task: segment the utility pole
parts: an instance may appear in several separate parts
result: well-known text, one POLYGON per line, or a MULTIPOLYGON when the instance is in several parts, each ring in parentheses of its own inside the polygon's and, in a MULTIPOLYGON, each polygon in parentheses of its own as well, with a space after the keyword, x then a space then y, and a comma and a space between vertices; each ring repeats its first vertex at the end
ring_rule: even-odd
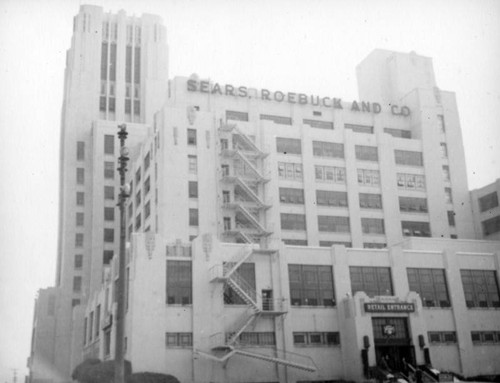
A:
POLYGON ((126 235, 125 206, 126 200, 129 196, 130 190, 129 185, 125 183, 126 167, 129 160, 128 154, 130 153, 125 145, 125 141, 127 137, 126 124, 122 124, 117 127, 119 128, 118 137, 120 141, 120 155, 118 159, 119 166, 118 170, 120 177, 120 191, 118 204, 120 212, 120 234, 119 257, 119 268, 118 279, 116 287, 116 299, 117 305, 115 322, 116 326, 115 353, 115 370, 114 383, 125 383, 124 346, 124 331, 125 309, 125 289, 126 285, 125 280, 125 245, 126 235))

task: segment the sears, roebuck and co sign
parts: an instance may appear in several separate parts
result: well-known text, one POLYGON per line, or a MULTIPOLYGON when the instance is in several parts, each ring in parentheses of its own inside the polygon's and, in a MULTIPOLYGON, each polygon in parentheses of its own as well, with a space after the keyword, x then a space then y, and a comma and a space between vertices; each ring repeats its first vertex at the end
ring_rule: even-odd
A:
POLYGON ((388 303, 376 302, 374 303, 365 303, 364 306, 365 312, 372 312, 381 313, 385 312, 390 313, 410 313, 415 311, 415 307, 413 303, 388 303))
MULTIPOLYGON (((327 97, 322 97, 315 95, 307 95, 302 93, 298 93, 277 91, 271 91, 267 89, 261 89, 257 96, 262 100, 280 102, 286 102, 292 104, 297 104, 318 106, 337 109, 344 109, 341 98, 327 97)), ((191 92, 198 92, 217 95, 231 96, 245 98, 250 98, 249 88, 245 86, 234 86, 229 84, 221 85, 217 83, 211 83, 208 81, 200 81, 190 78, 187 82, 187 90, 191 92)), ((375 102, 356 101, 352 101, 349 108, 351 111, 366 112, 377 114, 381 112, 382 108, 380 104, 375 102)), ((398 115, 406 117, 410 115, 410 109, 406 106, 400 106, 392 104, 390 108, 393 115, 398 115)))

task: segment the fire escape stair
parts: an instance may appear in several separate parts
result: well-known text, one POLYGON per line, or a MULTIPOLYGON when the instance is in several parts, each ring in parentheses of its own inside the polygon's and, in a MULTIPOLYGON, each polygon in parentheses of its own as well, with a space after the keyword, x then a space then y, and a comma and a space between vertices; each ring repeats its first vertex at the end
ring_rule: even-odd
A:
POLYGON ((237 211, 241 213, 258 231, 258 234, 261 235, 267 236, 272 234, 272 232, 266 230, 260 223, 245 207, 240 204, 237 204, 236 207, 237 211))

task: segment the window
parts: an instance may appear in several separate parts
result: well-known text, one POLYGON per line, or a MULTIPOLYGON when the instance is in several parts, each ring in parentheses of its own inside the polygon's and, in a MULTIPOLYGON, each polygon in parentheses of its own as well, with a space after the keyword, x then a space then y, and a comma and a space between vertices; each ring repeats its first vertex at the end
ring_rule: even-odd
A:
POLYGON ((394 137, 399 138, 411 139, 411 131, 399 129, 388 128, 384 128, 384 132, 394 137))
POLYGON ((356 124, 346 124, 344 125, 345 129, 350 129, 354 132, 358 133, 362 133, 373 134, 373 126, 360 125, 356 124))
POLYGON ((399 200, 400 212, 426 212, 428 211, 427 204, 427 199, 425 198, 407 197, 401 197, 400 195, 399 200))
MULTIPOLYGON (((144 208, 144 218, 146 219, 150 216, 151 212, 151 205, 149 200, 145 205, 144 208)), ((148 231, 147 229, 146 231, 148 231)))
POLYGON ((83 328, 84 332, 83 343, 86 344, 87 342, 87 333, 88 323, 88 319, 86 316, 84 319, 84 324, 83 328))
POLYGON ((111 250, 104 250, 103 253, 103 264, 106 265, 110 264, 112 259, 114 255, 113 251, 111 250))
POLYGON ((104 228, 104 242, 114 242, 114 229, 108 228, 104 228))
POLYGON ((139 191, 136 194, 135 200, 136 204, 136 208, 137 207, 140 205, 141 201, 141 190, 137 190, 139 191))
POLYGON ((107 179, 114 179, 115 173, 115 167, 113 162, 109 162, 107 161, 105 162, 104 163, 104 178, 107 179))
POLYGON ((453 203, 452 190, 451 188, 447 187, 444 189, 445 193, 445 202, 448 203, 453 203))
POLYGON ((408 268, 407 273, 410 291, 417 292, 420 296, 424 307, 450 307, 451 305, 448 292, 446 278, 444 269, 418 268, 408 268))
MULTIPOLYGON (((256 284, 255 283, 255 263, 242 263, 237 270, 238 277, 244 280, 246 285, 253 291, 255 291, 256 284)), ((224 303, 230 305, 232 304, 237 305, 243 305, 247 304, 240 296, 238 293, 229 286, 228 285, 224 292, 224 303)), ((250 297, 255 300, 255 296, 250 297)))
POLYGON ((77 156, 76 156, 78 161, 83 161, 85 158, 85 142, 81 141, 78 141, 77 144, 77 156))
POLYGON ((344 145, 339 143, 326 142, 320 141, 313 141, 313 155, 319 157, 342 158, 344 158, 344 145))
POLYGON ((333 130, 334 129, 334 125, 333 122, 316 120, 307 119, 303 119, 303 123, 304 125, 308 125, 311 127, 316 128, 333 130))
POLYGON ((97 305, 95 315, 95 337, 96 339, 99 337, 100 325, 100 318, 101 306, 99 305, 97 305))
POLYGON ((446 143, 440 143, 441 153, 442 158, 447 158, 448 156, 448 152, 446 143))
POLYGON ((440 133, 445 133, 445 127, 444 116, 442 115, 437 115, 437 123, 438 129, 440 133))
POLYGON ((297 346, 304 347, 333 346, 340 345, 340 336, 339 332, 294 332, 293 335, 294 345, 297 346))
POLYGON ((395 163, 399 165, 412 166, 423 166, 423 157, 421 152, 410 151, 396 150, 395 151, 395 163))
POLYGON ((295 239, 282 239, 283 243, 287 245, 296 246, 306 246, 308 245, 308 241, 307 240, 295 239))
POLYGON ((198 198, 198 182, 194 181, 189 181, 188 184, 188 192, 189 198, 198 198))
MULTIPOLYGON (((247 345, 264 346, 275 345, 276 343, 275 336, 275 332, 243 332, 238 338, 237 343, 241 345, 247 345)), ((228 333, 227 335, 233 335, 228 333)))
POLYGON ((332 267, 325 265, 308 265, 288 264, 291 304, 295 306, 335 306, 335 299, 332 267))
POLYGON ((383 219, 373 218, 361 218, 362 230, 363 234, 384 234, 385 232, 384 225, 384 221, 383 219))
POLYGON ((188 158, 188 167, 189 173, 193 173, 196 174, 197 172, 197 156, 191 155, 189 155, 188 158))
POLYGON ((460 270, 467 308, 482 307, 500 307, 500 301, 498 283, 495 271, 485 270, 460 270))
POLYGON ((141 180, 141 169, 140 166, 137 170, 135 175, 135 179, 136 185, 139 185, 139 183, 141 180))
POLYGON ((184 305, 192 303, 192 265, 190 261, 175 261, 167 260, 167 304, 182 304, 184 305))
POLYGON ((81 254, 76 254, 74 257, 74 268, 77 269, 81 269, 83 266, 83 255, 81 254))
POLYGON ((193 343, 192 342, 192 333, 184 332, 179 332, 177 333, 166 333, 165 336, 166 347, 171 348, 171 347, 180 348, 187 348, 192 347, 193 343))
POLYGON ((290 154, 301 154, 301 140, 299 139, 287 138, 277 137, 276 140, 277 153, 290 154))
POLYGON ((84 178, 85 174, 84 172, 84 168, 77 168, 76 171, 76 183, 80 185, 83 185, 84 183, 84 178))
POLYGON ((488 210, 496 207, 499 206, 498 197, 497 192, 496 191, 479 198, 479 202, 480 212, 484 212, 488 210))
POLYGON ((81 291, 82 283, 82 277, 80 276, 74 276, 73 279, 73 292, 79 292, 81 291))
POLYGON ((84 204, 84 193, 82 192, 77 192, 76 195, 76 204, 79 206, 83 206, 84 204))
POLYGON ((137 232, 140 228, 142 223, 142 219, 141 214, 140 212, 139 215, 138 213, 135 219, 135 229, 137 232))
POLYGON ((337 206, 346 207, 348 206, 347 193, 345 192, 332 191, 320 190, 316 190, 316 202, 318 206, 337 206))
POLYGON ((194 129, 187 129, 187 144, 196 146, 197 144, 197 131, 194 129))
POLYGON ((107 200, 114 200, 114 187, 112 186, 104 186, 104 199, 107 200))
POLYGON ((322 116, 322 112, 320 111, 313 111, 313 116, 322 116))
POLYGON ((380 184, 380 172, 377 170, 361 169, 357 169, 358 183, 359 185, 368 186, 379 186, 380 184))
POLYGON ((457 343, 457 339, 456 332, 452 331, 430 331, 432 332, 428 332, 428 335, 429 343, 457 343))
POLYGON ((455 226, 455 212, 453 211, 447 211, 448 220, 449 226, 455 226))
POLYGON ((84 224, 84 213, 80 212, 77 212, 76 215, 76 226, 83 226, 84 224))
POLYGON ((382 201, 381 196, 380 194, 364 193, 359 193, 359 203, 361 208, 376 209, 381 209, 382 207, 382 201))
POLYGON ((306 222, 305 215, 301 214, 293 214, 281 213, 281 229, 284 230, 306 230, 306 222))
POLYGON ((149 192, 151 188, 151 184, 150 177, 149 175, 144 182, 144 195, 146 196, 149 192))
POLYGON ((302 181, 303 179, 302 169, 302 165, 298 163, 292 163, 278 162, 278 174, 280 179, 286 179, 291 180, 302 181))
POLYGON ((364 291, 369 297, 378 296, 389 296, 393 295, 392 280, 391 282, 390 268, 380 267, 360 267, 350 266, 350 272, 351 286, 353 295, 359 291, 364 291))
POLYGON ((363 248, 378 249, 382 249, 387 247, 387 244, 385 243, 380 243, 368 242, 364 242, 363 244, 363 248))
POLYGON ((339 232, 350 233, 350 222, 349 217, 333 216, 326 216, 318 215, 318 230, 321 232, 339 232))
POLYGON ((114 151, 115 137, 112 135, 105 135, 104 138, 104 152, 105 154, 114 155, 114 151))
POLYGON ((80 299, 72 299, 72 307, 74 307, 80 305, 80 299))
POLYGON ((500 216, 496 216, 494 217, 489 219, 481 222, 482 225, 483 233, 486 236, 500 231, 500 216))
POLYGON ((321 166, 317 165, 315 167, 315 179, 318 181, 330 183, 345 184, 346 182, 346 171, 344 167, 321 166))
POLYGON ((115 217, 115 208, 113 207, 105 207, 104 210, 104 220, 107 221, 114 221, 115 217))
POLYGON ((471 334, 472 343, 475 344, 479 344, 483 343, 485 344, 496 343, 500 343, 500 332, 496 331, 472 331, 471 334))
POLYGON ((450 181, 450 171, 449 166, 445 165, 443 165, 442 168, 443 175, 443 179, 446 181, 450 181))
POLYGON ((402 173, 397 173, 397 184, 398 188, 410 190, 425 190, 425 176, 421 175, 410 174, 402 173))
POLYGON ((83 247, 84 236, 83 233, 76 233, 75 236, 75 247, 83 247))
POLYGON ((378 154, 377 147, 355 145, 355 151, 356 159, 364 161, 378 161, 378 154))
POLYGON ((246 121, 249 121, 248 115, 249 114, 245 112, 241 112, 228 110, 226 112, 226 120, 246 121))
POLYGON ((342 245, 346 247, 347 248, 352 248, 352 244, 351 242, 333 241, 319 241, 319 246, 322 247, 330 247, 334 245, 342 245))
POLYGON ((146 156, 144 158, 144 168, 145 172, 149 169, 151 160, 151 155, 149 151, 146 156))
POLYGON ((198 226, 199 224, 198 209, 189 209, 189 225, 192 226, 198 226))
POLYGON ((261 114, 260 116, 260 120, 267 120, 272 121, 276 124, 287 125, 292 125, 292 119, 289 117, 277 116, 273 115, 261 114))
POLYGON ((431 235, 430 228, 430 224, 427 222, 404 221, 402 221, 402 222, 402 231, 404 236, 411 236, 430 237, 431 235))
POLYGON ((287 188, 279 188, 280 201, 281 203, 298 204, 304 204, 304 193, 303 189, 287 188))

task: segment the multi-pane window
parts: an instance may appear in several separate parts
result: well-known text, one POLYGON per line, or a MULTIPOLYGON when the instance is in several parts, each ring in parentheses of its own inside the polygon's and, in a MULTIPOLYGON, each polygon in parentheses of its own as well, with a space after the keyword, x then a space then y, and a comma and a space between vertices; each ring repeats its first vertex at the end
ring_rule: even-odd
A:
POLYGON ((197 145, 197 131, 194 129, 187 129, 187 144, 190 145, 197 145))
POLYGON ((453 211, 447 211, 448 220, 449 226, 455 226, 455 212, 453 211))
POLYGON ((440 133, 445 133, 445 127, 444 116, 442 115, 437 115, 437 121, 438 129, 440 133))
POLYGON ((382 267, 368 267, 350 266, 350 272, 351 286, 353 295, 359 291, 364 291, 369 297, 393 295, 393 290, 390 272, 390 268, 382 267))
POLYGON ((401 138, 411 139, 411 131, 399 129, 389 128, 384 128, 384 132, 389 134, 394 137, 401 138))
POLYGON ((380 184, 380 173, 378 170, 362 169, 357 169, 357 173, 358 183, 359 185, 370 186, 379 186, 380 184))
POLYGON ((448 165, 443 165, 442 167, 443 179, 446 181, 450 181, 450 170, 448 165))
POLYGON ((167 332, 165 335, 165 339, 166 347, 171 348, 175 347, 176 348, 187 348, 192 347, 193 343, 192 338, 192 333, 188 332, 179 332, 175 333, 167 332))
POLYGON ((178 261, 168 260, 167 263, 167 304, 182 304, 184 305, 192 303, 192 265, 190 261, 178 261))
POLYGON ((367 146, 355 145, 355 153, 356 159, 364 161, 378 161, 378 154, 377 147, 367 146))
POLYGON ((291 304, 295 306, 307 305, 308 306, 335 306, 335 298, 332 267, 324 265, 305 265, 289 264, 288 266, 290 289, 290 294, 291 304))
POLYGON ((107 221, 114 221, 115 217, 115 211, 114 207, 105 207, 104 210, 104 220, 107 221))
POLYGON ((476 307, 500 307, 499 288, 495 270, 460 270, 465 297, 467 307, 471 308, 476 307))
POLYGON ((446 187, 445 189, 444 187, 445 195, 445 202, 448 203, 453 203, 452 189, 448 187, 446 187))
MULTIPOLYGON (((235 272, 239 278, 243 280, 245 285, 249 287, 253 291, 255 291, 256 284, 255 283, 255 263, 242 263, 239 267, 235 272)), ((224 303, 227 304, 242 305, 247 304, 238 293, 229 286, 228 285, 224 292, 224 303)), ((251 296, 252 299, 255 299, 255 296, 251 296)))
POLYGON ((114 162, 105 161, 104 164, 104 178, 107 179, 114 179, 115 173, 115 166, 114 162))
POLYGON ((75 247, 83 247, 84 237, 83 233, 76 233, 75 236, 75 247))
POLYGON ((304 204, 304 193, 303 189, 291 188, 284 188, 280 187, 279 190, 280 202, 284 203, 295 204, 304 204))
POLYGON ((319 157, 342 158, 344 158, 344 145, 339 143, 326 142, 320 141, 313 141, 313 155, 319 157))
POLYGON ((104 242, 109 243, 115 242, 114 241, 114 229, 110 228, 104 228, 104 233, 103 231, 104 242))
POLYGON ((84 168, 77 168, 76 171, 76 180, 77 184, 82 185, 84 184, 85 175, 84 168))
POLYGON ((83 226, 84 224, 84 213, 80 212, 77 212, 76 215, 76 226, 83 226))
POLYGON ((400 211, 405 212, 426 212, 428 211, 427 204, 427 199, 425 198, 409 197, 404 197, 400 196, 399 201, 400 211))
POLYGON ((381 209, 382 207, 382 199, 380 194, 368 193, 359 193, 359 203, 361 208, 376 209, 381 209))
POLYGON ((306 220, 305 215, 301 214, 293 214, 281 213, 281 229, 284 230, 306 230, 306 220))
POLYGON ((410 174, 404 173, 397 173, 397 187, 410 190, 425 190, 425 176, 421 175, 410 174))
POLYGON ((457 343, 457 337, 456 332, 452 331, 429 331, 428 334, 429 343, 457 343))
POLYGON ((316 190, 316 202, 318 206, 340 206, 344 207, 348 206, 347 193, 345 192, 320 190, 316 190))
MULTIPOLYGON (((244 332, 240 334, 236 342, 241 345, 254 346, 272 346, 276 344, 275 336, 275 332, 244 332)), ((233 334, 228 333, 227 336, 231 335, 233 334)))
POLYGON ((316 120, 307 119, 303 119, 303 123, 304 125, 308 125, 314 128, 316 128, 332 130, 334 129, 334 125, 333 122, 316 120))
POLYGON ((189 198, 198 198, 198 182, 196 181, 189 181, 188 184, 188 192, 189 198))
POLYGON ((364 242, 363 244, 363 248, 378 249, 382 249, 387 247, 387 245, 386 243, 370 242, 364 242))
POLYGON ((498 331, 472 331, 471 334, 471 339, 473 344, 479 344, 484 343, 482 344, 500 343, 500 332, 498 331))
POLYGON ((500 231, 500 216, 496 216, 481 222, 483 231, 483 234, 486 236, 500 231))
POLYGON ((344 125, 345 129, 349 129, 357 133, 362 133, 373 134, 373 126, 362 125, 356 124, 346 124, 344 125))
POLYGON ((479 198, 479 202, 480 212, 484 212, 488 210, 496 207, 499 206, 498 196, 496 191, 479 198))
POLYGON ((318 230, 321 232, 339 232, 350 233, 350 222, 349 217, 333 216, 328 216, 318 215, 318 230))
POLYGON ((290 117, 286 117, 273 115, 261 114, 260 116, 260 120, 267 120, 272 121, 276 124, 287 125, 292 125, 292 120, 290 117))
POLYGON ((450 307, 451 305, 449 297, 445 273, 445 269, 417 268, 408 268, 407 273, 410 291, 417 292, 420 296, 424 307, 450 307))
POLYGON ((283 243, 287 245, 296 246, 306 246, 308 245, 308 241, 307 240, 297 239, 282 239, 283 243))
POLYGON ((82 283, 82 277, 80 276, 74 276, 73 279, 73 292, 79 292, 81 291, 82 283))
POLYGON ((301 154, 301 141, 300 139, 288 138, 277 137, 276 140, 277 153, 290 154, 301 154))
POLYGON ((249 113, 236 111, 227 110, 226 113, 226 119, 228 120, 245 121, 249 121, 248 114, 249 113))
POLYGON ((340 336, 339 332, 294 332, 293 335, 294 346, 306 347, 329 346, 333 346, 340 345, 340 336))
POLYGON ((85 143, 82 141, 78 141, 77 144, 77 154, 76 156, 78 161, 81 161, 85 159, 85 143))
POLYGON ((76 192, 76 204, 79 206, 83 206, 84 204, 84 192, 76 192))
POLYGON ((331 183, 345 184, 346 180, 346 171, 344 167, 323 166, 315 165, 315 180, 319 181, 331 183))
POLYGON ((104 186, 104 199, 107 200, 114 200, 114 186, 104 186))
POLYGON ((395 163, 399 165, 412 166, 423 166, 423 157, 421 152, 409 151, 399 150, 395 150, 395 163))
POLYGON ((189 209, 189 225, 192 226, 198 226, 199 224, 198 209, 189 209))
POLYGON ((302 165, 303 164, 295 163, 278 162, 278 174, 280 179, 284 179, 301 181, 303 180, 302 165))
POLYGON ((361 218, 362 230, 363 234, 385 234, 384 221, 383 219, 375 218, 361 218))
POLYGON ((402 231, 404 236, 410 236, 431 237, 430 226, 429 222, 406 221, 402 221, 402 231))
POLYGON ((115 137, 112 135, 105 135, 104 138, 104 153, 107 154, 114 155, 114 153, 115 137))
POLYGON ((74 268, 77 269, 81 269, 83 266, 83 255, 81 254, 75 254, 74 259, 74 268))
POLYGON ((319 246, 322 247, 330 247, 334 245, 342 245, 348 248, 352 248, 352 242, 336 241, 319 241, 319 246))
POLYGON ((193 155, 188 155, 188 167, 189 173, 191 173, 196 174, 198 169, 197 164, 198 164, 197 160, 197 156, 193 155))

